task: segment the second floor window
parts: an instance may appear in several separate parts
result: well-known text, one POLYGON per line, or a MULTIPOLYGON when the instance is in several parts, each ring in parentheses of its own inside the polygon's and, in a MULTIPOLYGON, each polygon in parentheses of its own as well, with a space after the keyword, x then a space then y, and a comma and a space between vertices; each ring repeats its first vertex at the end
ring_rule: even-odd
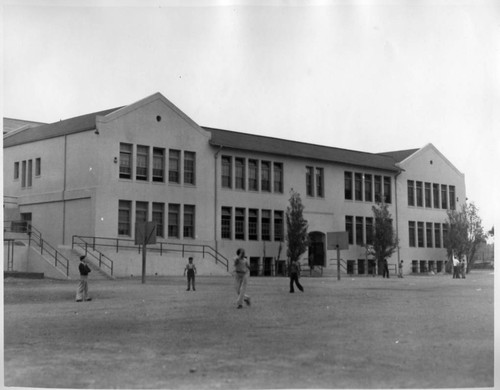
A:
POLYGON ((131 201, 119 200, 118 221, 118 235, 131 236, 131 201))
POLYGON ((432 183, 434 184, 432 185, 433 191, 433 207, 436 208, 440 208, 440 197, 439 184, 432 183))
POLYGON ((221 183, 223 188, 232 188, 232 158, 229 156, 222 156, 221 161, 222 166, 221 179, 222 183, 221 183))
POLYGON ((164 182, 165 160, 165 149, 159 148, 153 148, 153 163, 152 178, 153 182, 164 182))
POLYGON ((232 228, 231 230, 232 222, 232 209, 229 207, 222 207, 221 214, 221 237, 224 239, 231 239, 232 237, 232 228))
POLYGON ((409 221, 409 246, 411 247, 415 247, 416 245, 416 238, 415 222, 413 221, 409 221))
POLYGON ((273 164, 274 170, 274 192, 277 193, 283 193, 283 164, 281 163, 275 163, 273 164))
POLYGON ((423 205, 423 191, 422 182, 418 181, 416 183, 416 204, 418 207, 422 207, 423 205))
POLYGON ((136 223, 143 223, 147 222, 148 216, 148 202, 138 202, 140 201, 136 202, 136 223))
POLYGON ((35 176, 39 177, 40 175, 41 177, 41 158, 36 158, 35 163, 35 176))
POLYGON ((245 188, 245 159, 241 158, 235 158, 235 188, 244 190, 245 188))
POLYGON ((169 204, 168 219, 168 237, 175 238, 179 238, 180 212, 180 205, 178 204, 169 204))
POLYGON ((248 224, 248 239, 251 240, 258 240, 258 210, 256 209, 249 209, 248 224))
POLYGON ((451 210, 455 210, 456 206, 455 191, 455 186, 451 186, 450 184, 449 189, 449 198, 450 208, 451 210))
POLYGON ((352 172, 345 172, 344 175, 344 185, 345 199, 347 200, 351 200, 353 199, 352 192, 353 183, 352 185, 353 178, 352 177, 352 172))
POLYGON ((119 177, 123 179, 132 179, 132 144, 120 143, 120 158, 119 177))
POLYGON ((271 169, 270 164, 272 164, 268 161, 262 161, 261 164, 261 190, 263 191, 270 192, 271 190, 271 169))
POLYGON ((316 168, 316 196, 320 197, 324 197, 324 172, 323 168, 316 168))
POLYGON ((172 183, 180 183, 180 151, 178 150, 169 150, 169 182, 172 183))
POLYGON ((368 202, 372 202, 373 201, 372 190, 372 175, 370 174, 365 174, 364 181, 365 188, 364 186, 365 194, 365 198, 364 200, 368 202))
POLYGON ((283 241, 284 237, 284 224, 283 211, 275 211, 274 214, 274 241, 283 241))
POLYGON ((447 190, 447 186, 445 185, 441 185, 441 208, 443 209, 447 209, 448 207, 447 190))
POLYGON ((195 152, 190 152, 186 151, 185 153, 184 151, 184 184, 190 184, 195 185, 195 172, 196 166, 195 159, 196 161, 196 156, 195 152))
POLYGON ((309 196, 314 196, 314 168, 312 167, 306 167, 306 195, 309 196))
POLYGON ((354 243, 353 238, 353 217, 351 216, 346 216, 345 219, 345 224, 346 224, 345 228, 348 234, 348 242, 349 244, 353 244, 354 243))
POLYGON ((244 240, 245 238, 245 209, 243 208, 236 208, 235 211, 235 239, 240 240, 244 240))
POLYGON ((261 236, 263 241, 270 241, 271 239, 271 210, 262 210, 261 231, 261 236))
POLYGON ((154 223, 155 221, 156 227, 156 236, 159 237, 164 237, 164 204, 162 203, 153 203, 152 207, 152 219, 154 223))
POLYGON ((149 146, 137 145, 137 159, 136 176, 136 180, 148 181, 149 159, 149 146))
POLYGON ((19 162, 15 162, 14 165, 14 180, 18 180, 19 178, 19 170, 20 164, 19 162))
POLYGON ((382 202, 382 177, 377 175, 374 176, 375 188, 374 192, 375 198, 375 202, 378 203, 382 202))
POLYGON ((354 174, 355 180, 354 178, 355 192, 354 190, 355 196, 355 200, 362 200, 362 174, 360 173, 356 173, 354 174))
POLYGON ((195 238, 195 206, 193 205, 184 205, 183 228, 183 237, 186 238, 195 238))
POLYGON ((259 187, 258 186, 258 177, 259 179, 258 170, 258 162, 259 161, 250 159, 249 161, 248 159, 248 189, 252 191, 258 191, 259 187))

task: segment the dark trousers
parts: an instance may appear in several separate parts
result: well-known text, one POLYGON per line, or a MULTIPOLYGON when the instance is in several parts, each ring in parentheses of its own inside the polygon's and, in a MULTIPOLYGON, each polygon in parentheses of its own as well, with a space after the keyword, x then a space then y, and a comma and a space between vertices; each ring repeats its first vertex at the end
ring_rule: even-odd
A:
POLYGON ((383 271, 383 276, 385 279, 386 275, 388 279, 389 277, 389 271, 388 266, 384 266, 383 271))
POLYGON ((195 290, 195 276, 194 271, 188 270, 187 277, 187 289, 190 290, 192 283, 193 290, 195 290))
POLYGON ((290 276, 290 292, 294 292, 294 283, 300 291, 304 291, 303 287, 302 286, 299 281, 299 278, 297 273, 291 273, 290 276))

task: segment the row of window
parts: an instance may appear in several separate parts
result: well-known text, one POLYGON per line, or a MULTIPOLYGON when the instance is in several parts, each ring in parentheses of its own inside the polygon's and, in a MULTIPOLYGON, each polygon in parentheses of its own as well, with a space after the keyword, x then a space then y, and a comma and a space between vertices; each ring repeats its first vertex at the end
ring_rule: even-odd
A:
POLYGON ((250 209, 235 207, 222 207, 221 212, 221 239, 247 240, 256 241, 260 240, 265 241, 284 241, 284 212, 276 210, 256 209, 250 209))
MULTIPOLYGON (((151 211, 152 221, 156 223, 156 233, 157 237, 166 238, 195 238, 195 205, 168 204, 152 202, 151 211), (168 216, 167 221, 165 221, 165 214, 167 206, 168 216), (166 225, 167 231, 164 230, 166 225)), ((132 237, 132 223, 133 207, 135 204, 135 223, 145 222, 149 220, 149 211, 150 203, 141 201, 134 202, 127 200, 119 200, 118 227, 118 235, 127 236, 132 237)))
POLYGON ((223 188, 254 191, 283 193, 283 163, 277 162, 266 161, 255 159, 248 159, 241 157, 235 157, 224 155, 221 158, 222 171, 221 169, 221 184, 223 188))
POLYGON ((344 191, 346 200, 354 200, 359 201, 374 202, 378 203, 382 201, 389 204, 392 202, 391 191, 391 177, 387 176, 375 175, 356 172, 344 171, 344 191))
MULTIPOLYGON (((21 188, 32 187, 33 176, 33 159, 28 159, 30 160, 26 160, 14 162, 14 178, 15 182, 21 178, 21 188)), ((35 161, 34 173, 34 177, 41 177, 41 158, 36 158, 35 161)))
MULTIPOLYGON (((134 179, 140 181, 149 181, 162 183, 166 183, 166 155, 167 151, 165 148, 153 147, 142 145, 136 145, 125 143, 120 143, 120 154, 119 177, 122 179, 134 179)), ((168 183, 185 184, 195 185, 196 180, 196 152, 184 151, 173 149, 168 149, 168 183)))
POLYGON ((435 207, 433 208, 449 209, 454 210, 456 207, 456 198, 455 186, 418 181, 408 180, 408 205, 413 206, 430 208, 435 207))
POLYGON ((364 245, 365 243, 369 245, 373 244, 374 221, 373 217, 345 216, 345 228, 348 234, 348 238, 349 244, 364 245))
POLYGON ((415 221, 409 221, 409 247, 420 247, 437 248, 446 247, 445 239, 446 239, 448 228, 447 224, 442 223, 438 223, 415 221))

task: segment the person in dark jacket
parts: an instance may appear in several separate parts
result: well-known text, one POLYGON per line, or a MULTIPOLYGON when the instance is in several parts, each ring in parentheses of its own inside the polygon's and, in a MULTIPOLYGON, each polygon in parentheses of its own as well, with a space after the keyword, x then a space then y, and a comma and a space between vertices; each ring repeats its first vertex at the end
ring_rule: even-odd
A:
POLYGON ((80 274, 80 279, 76 295, 76 302, 89 301, 93 300, 88 296, 88 275, 91 271, 86 261, 86 256, 80 256, 79 270, 80 274))
POLYGON ((384 259, 383 264, 383 278, 387 277, 388 279, 389 277, 389 272, 388 263, 387 259, 384 259))
POLYGON ((300 264, 297 260, 291 262, 290 267, 290 293, 294 293, 294 283, 298 288, 301 292, 305 292, 303 286, 299 283, 300 273, 301 269, 300 264))

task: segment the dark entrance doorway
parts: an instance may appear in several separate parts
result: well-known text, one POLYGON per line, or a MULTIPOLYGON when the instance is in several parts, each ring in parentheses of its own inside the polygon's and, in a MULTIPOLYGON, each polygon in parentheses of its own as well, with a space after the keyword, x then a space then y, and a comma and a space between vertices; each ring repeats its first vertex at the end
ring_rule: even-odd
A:
POLYGON ((321 232, 310 232, 309 235, 309 247, 308 252, 309 266, 312 267, 317 266, 322 267, 326 266, 326 260, 325 239, 326 235, 321 232))

